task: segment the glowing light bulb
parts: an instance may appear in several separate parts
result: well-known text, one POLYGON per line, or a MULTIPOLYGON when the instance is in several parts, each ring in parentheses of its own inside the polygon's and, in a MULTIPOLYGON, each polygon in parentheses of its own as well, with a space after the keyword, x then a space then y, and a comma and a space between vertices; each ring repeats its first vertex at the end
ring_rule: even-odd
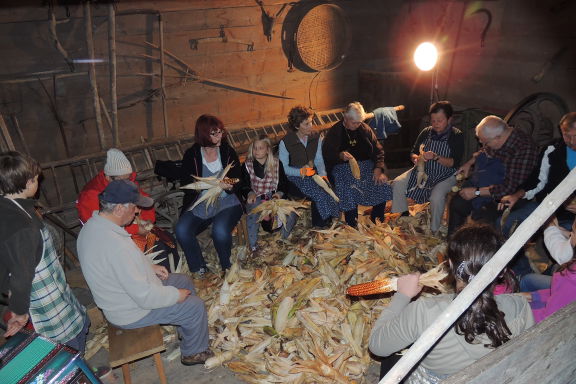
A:
POLYGON ((419 45, 415 51, 414 56, 414 60, 416 65, 420 70, 424 71, 428 71, 434 68, 437 62, 438 58, 438 52, 436 48, 432 43, 428 42, 424 42, 419 45))

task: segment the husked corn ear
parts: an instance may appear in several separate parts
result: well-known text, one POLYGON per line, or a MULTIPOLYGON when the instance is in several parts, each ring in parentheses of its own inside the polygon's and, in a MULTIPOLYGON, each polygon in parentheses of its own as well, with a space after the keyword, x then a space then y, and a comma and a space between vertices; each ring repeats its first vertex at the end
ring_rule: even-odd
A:
POLYGON ((322 177, 317 174, 316 174, 312 176, 312 179, 333 198, 336 202, 340 202, 339 198, 330 187, 324 180, 322 177))
POLYGON ((358 180, 358 178, 359 180, 361 175, 359 166, 357 160, 353 157, 348 160, 351 170, 351 172, 354 178, 358 180))
POLYGON ((347 294, 351 296, 363 296, 396 291, 397 289, 397 278, 388 278, 386 279, 378 280, 366 283, 350 286, 347 290, 347 294))

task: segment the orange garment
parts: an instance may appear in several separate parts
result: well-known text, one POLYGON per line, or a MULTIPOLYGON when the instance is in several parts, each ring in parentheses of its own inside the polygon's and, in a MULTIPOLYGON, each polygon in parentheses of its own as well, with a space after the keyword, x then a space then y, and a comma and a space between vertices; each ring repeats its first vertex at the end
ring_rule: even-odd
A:
MULTIPOLYGON (((99 202, 98 195, 105 189, 109 182, 103 172, 101 170, 96 177, 95 177, 86 184, 80 194, 76 203, 76 207, 78 211, 78 215, 82 223, 86 223, 92 216, 93 212, 99 210, 99 202)), ((146 236, 142 236, 138 235, 139 228, 137 224, 132 224, 125 227, 126 231, 131 234, 132 239, 141 243, 146 244, 146 236)), ((155 212, 154 207, 146 209, 142 209, 139 215, 141 219, 155 223, 155 212)), ((138 184, 135 180, 137 174, 133 172, 130 177, 130 180, 138 184)), ((141 194, 145 196, 150 196, 141 189, 139 188, 141 194)))

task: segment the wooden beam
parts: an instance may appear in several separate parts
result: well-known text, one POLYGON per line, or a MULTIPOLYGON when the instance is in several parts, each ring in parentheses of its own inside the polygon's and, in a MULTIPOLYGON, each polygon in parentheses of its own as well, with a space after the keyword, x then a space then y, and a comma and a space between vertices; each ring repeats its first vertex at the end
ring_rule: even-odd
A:
POLYGON ((120 146, 118 127, 118 116, 117 93, 117 73, 116 50, 116 23, 114 3, 109 3, 109 17, 108 21, 109 33, 108 40, 109 38, 109 60, 110 64, 109 66, 111 110, 112 132, 113 146, 116 147, 120 146))
POLYGON ((167 137, 169 136, 169 132, 167 110, 166 102, 167 94, 166 96, 165 77, 165 63, 164 40, 164 26, 162 17, 162 13, 158 15, 159 36, 160 58, 160 71, 161 93, 161 97, 163 117, 164 131, 164 136, 167 137))
POLYGON ((90 87, 92 95, 94 111, 95 113, 96 125, 101 149, 104 149, 106 145, 105 138, 102 126, 102 122, 98 89, 96 78, 95 60, 94 43, 92 23, 91 6, 90 1, 86 1, 83 5, 84 9, 85 27, 87 47, 89 58, 89 75, 90 87))
POLYGON ((10 134, 7 127, 4 119, 2 115, 0 113, 0 128, 5 142, 8 150, 14 151, 16 150, 10 134))

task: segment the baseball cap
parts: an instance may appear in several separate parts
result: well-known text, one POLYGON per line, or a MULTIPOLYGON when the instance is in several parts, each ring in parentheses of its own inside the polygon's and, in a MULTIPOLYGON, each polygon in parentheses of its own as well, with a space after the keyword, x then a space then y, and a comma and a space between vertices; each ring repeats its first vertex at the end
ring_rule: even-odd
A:
POLYGON ((128 180, 115 180, 110 182, 103 192, 100 194, 100 198, 104 201, 109 203, 118 204, 132 203, 138 206, 146 208, 150 207, 154 204, 154 200, 152 198, 141 195, 136 184, 128 180))

